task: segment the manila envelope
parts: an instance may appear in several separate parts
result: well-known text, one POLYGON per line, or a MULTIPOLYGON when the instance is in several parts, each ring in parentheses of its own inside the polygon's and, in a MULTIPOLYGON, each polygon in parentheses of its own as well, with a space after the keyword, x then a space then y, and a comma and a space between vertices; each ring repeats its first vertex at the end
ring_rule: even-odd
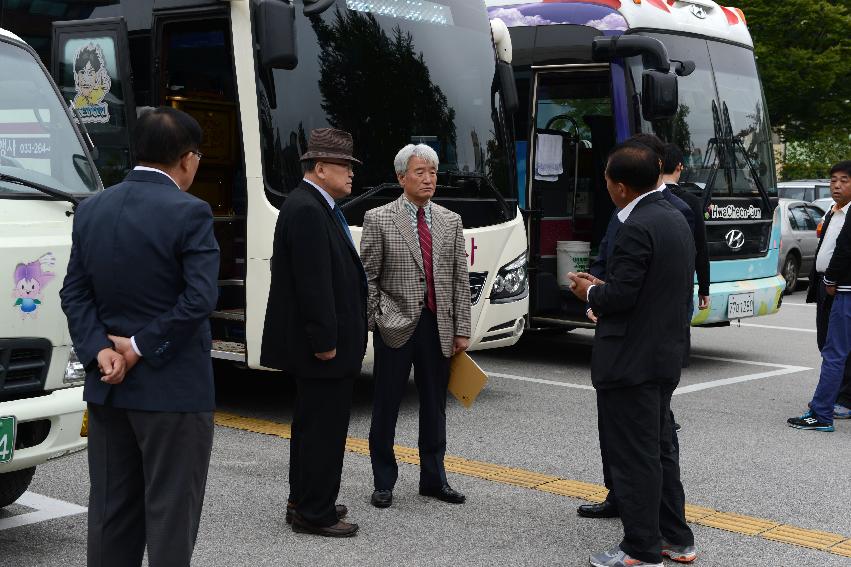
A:
POLYGON ((449 392, 461 402, 461 404, 467 408, 471 407, 476 398, 487 383, 487 376, 482 370, 470 357, 466 352, 460 352, 452 357, 450 361, 450 376, 448 388, 449 392))

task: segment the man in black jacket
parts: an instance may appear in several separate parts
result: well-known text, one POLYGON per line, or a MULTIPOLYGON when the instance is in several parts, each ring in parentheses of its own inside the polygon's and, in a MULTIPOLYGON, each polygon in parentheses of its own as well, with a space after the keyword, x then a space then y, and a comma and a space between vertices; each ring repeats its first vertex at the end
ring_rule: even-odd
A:
MULTIPOLYGON (((663 161, 663 180, 670 191, 687 204, 694 214, 693 234, 696 248, 695 264, 698 286, 698 305, 700 310, 708 309, 710 305, 710 261, 705 223, 705 208, 701 199, 685 190, 678 184, 684 168, 683 164, 684 158, 682 152, 677 145, 669 143, 665 145, 665 153, 663 161)), ((693 313, 693 301, 689 301, 689 321, 693 313)))
POLYGON ((340 485, 354 378, 359 374, 367 343, 366 298, 366 276, 344 217, 334 200, 350 195, 354 163, 361 163, 352 156, 353 145, 350 133, 324 127, 311 132, 307 152, 301 157, 305 173, 304 180, 288 197, 281 207, 275 231, 271 269, 271 281, 261 352, 261 365, 283 370, 295 377, 297 390, 292 429, 290 468, 290 497, 287 506, 287 521, 292 521, 293 531, 333 537, 349 537, 356 534, 358 525, 341 521, 348 511, 344 506, 335 504, 340 485))
POLYGON ((833 419, 850 417, 845 406, 836 406, 844 378, 848 372, 848 356, 851 350, 851 298, 851 223, 845 222, 851 199, 851 161, 844 161, 831 168, 831 189, 835 204, 826 217, 816 255, 816 261, 810 276, 810 290, 806 301, 818 300, 817 321, 817 339, 823 358, 820 380, 807 412, 799 417, 790 418, 787 422, 793 428, 823 431, 834 431, 833 419))
POLYGON ((686 301, 693 289, 694 245, 690 230, 683 216, 656 191, 661 166, 653 150, 637 143, 618 146, 610 156, 606 172, 607 187, 623 224, 614 244, 606 283, 588 274, 570 274, 574 295, 589 303, 598 317, 592 360, 592 381, 598 396, 604 452, 609 463, 612 485, 619 498, 619 509, 624 528, 624 539, 616 549, 590 556, 594 567, 661 566, 663 555, 684 563, 695 560, 694 537, 684 518, 685 497, 679 474, 679 457, 675 442, 669 401, 679 381, 685 345, 686 301))
MULTIPOLYGON (((823 280, 823 273, 829 263, 835 248, 836 239, 845 221, 845 217, 851 202, 851 160, 845 160, 834 165, 830 170, 831 194, 835 202, 833 207, 827 213, 822 224, 818 246, 816 252, 816 260, 813 264, 809 276, 809 284, 806 303, 816 303, 817 345, 821 352, 826 339, 829 316, 833 302, 833 296, 828 295, 823 280), (830 238, 826 237, 830 231, 830 238)), ((842 385, 834 410, 834 419, 851 419, 851 362, 846 362, 845 373, 842 385)))

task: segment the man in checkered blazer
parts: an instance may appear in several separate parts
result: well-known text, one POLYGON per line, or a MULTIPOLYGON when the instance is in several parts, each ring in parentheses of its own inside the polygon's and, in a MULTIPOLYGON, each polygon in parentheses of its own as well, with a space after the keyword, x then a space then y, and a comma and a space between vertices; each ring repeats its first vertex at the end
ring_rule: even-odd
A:
POLYGON ((370 329, 373 333, 375 397, 369 440, 374 479, 373 505, 382 508, 390 506, 398 471, 393 449, 397 417, 412 365, 420 402, 419 452, 421 461, 420 494, 451 503, 463 503, 466 498, 448 485, 443 461, 446 447, 446 417, 445 412, 450 357, 469 347, 471 308, 468 268, 461 219, 459 215, 431 201, 437 182, 438 155, 429 145, 407 145, 395 156, 394 167, 404 194, 396 201, 366 212, 361 242, 361 255, 369 285, 367 313, 370 329))

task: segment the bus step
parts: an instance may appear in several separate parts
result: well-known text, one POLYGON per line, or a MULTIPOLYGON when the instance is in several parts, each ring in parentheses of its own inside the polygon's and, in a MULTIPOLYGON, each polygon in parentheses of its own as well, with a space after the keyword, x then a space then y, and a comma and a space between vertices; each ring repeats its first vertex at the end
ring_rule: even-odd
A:
POLYGON ((246 354, 245 345, 240 343, 217 340, 213 340, 212 345, 211 354, 212 358, 241 362, 245 362, 246 358, 246 354))
POLYGON ((245 322, 245 309, 231 309, 229 310, 213 311, 210 317, 214 319, 232 321, 245 322))

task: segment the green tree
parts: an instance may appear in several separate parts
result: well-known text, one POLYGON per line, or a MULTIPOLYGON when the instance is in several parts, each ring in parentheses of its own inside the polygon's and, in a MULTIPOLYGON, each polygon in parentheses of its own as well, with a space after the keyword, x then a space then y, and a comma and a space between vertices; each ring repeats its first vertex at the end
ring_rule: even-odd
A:
POLYGON ((797 141, 787 144, 785 158, 783 162, 782 176, 784 180, 811 178, 826 178, 830 167, 837 162, 851 158, 851 152, 849 152, 849 136, 842 134, 834 134, 824 133, 810 140, 804 141, 797 141))
POLYGON ((771 120, 774 127, 781 129, 784 138, 789 141, 803 141, 822 136, 824 132, 851 132, 851 0, 739 0, 737 4, 745 13, 750 31, 753 37, 771 120))

